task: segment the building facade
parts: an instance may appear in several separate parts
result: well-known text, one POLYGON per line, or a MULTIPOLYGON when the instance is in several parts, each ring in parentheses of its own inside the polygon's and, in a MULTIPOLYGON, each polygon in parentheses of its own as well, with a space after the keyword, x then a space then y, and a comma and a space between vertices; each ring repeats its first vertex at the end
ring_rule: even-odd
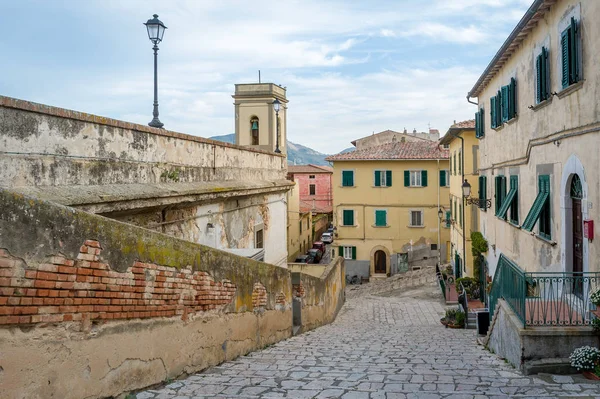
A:
POLYGON ((303 212, 308 211, 314 214, 323 213, 328 214, 332 212, 332 177, 333 171, 331 167, 326 166, 310 165, 288 165, 288 179, 296 182, 299 192, 300 207, 303 212))
POLYGON ((494 273, 501 253, 526 271, 577 272, 599 271, 598 257, 600 244, 592 240, 595 209, 600 204, 598 154, 600 150, 600 112, 598 108, 598 89, 600 85, 600 72, 597 61, 600 42, 600 2, 593 0, 536 0, 468 94, 479 99, 476 116, 481 155, 479 168, 482 196, 492 201, 492 208, 480 213, 480 230, 489 243, 490 249, 487 255, 490 273, 494 273))
POLYGON ((429 132, 418 132, 414 128, 412 132, 408 132, 405 128, 403 132, 399 132, 391 130, 387 130, 358 139, 351 142, 358 150, 389 143, 395 142, 416 141, 427 140, 436 142, 440 139, 440 135, 438 129, 429 129, 429 132))
POLYGON ((287 220, 288 252, 288 261, 293 262, 298 255, 305 254, 307 250, 312 247, 312 214, 310 210, 303 210, 301 206, 299 186, 297 182, 287 194, 287 200, 288 216, 287 220))
POLYGON ((450 242, 447 246, 448 253, 447 257, 452 264, 455 276, 474 276, 474 261, 471 249, 471 233, 479 230, 478 217, 479 210, 476 205, 469 205, 463 197, 463 184, 466 179, 471 187, 471 191, 475 196, 479 191, 478 180, 478 162, 479 142, 475 134, 475 119, 453 124, 448 131, 440 141, 440 145, 447 145, 449 152, 449 170, 450 192, 449 196, 450 208, 445 210, 445 217, 450 227, 450 242))
POLYGON ((417 142, 395 142, 352 152, 328 157, 328 161, 333 162, 333 212, 336 235, 333 246, 334 254, 339 254, 346 259, 347 274, 358 274, 367 277, 386 277, 409 263, 439 257, 440 251, 444 259, 446 253, 445 246, 449 238, 449 229, 440 227, 444 209, 448 209, 448 151, 442 148, 435 142, 421 140, 417 142))

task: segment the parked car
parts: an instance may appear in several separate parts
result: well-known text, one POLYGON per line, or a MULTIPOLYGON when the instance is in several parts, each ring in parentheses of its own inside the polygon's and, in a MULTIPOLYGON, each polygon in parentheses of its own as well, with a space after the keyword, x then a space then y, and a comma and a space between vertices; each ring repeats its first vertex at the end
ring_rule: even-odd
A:
POLYGON ((313 243, 313 248, 319 249, 320 250, 322 254, 324 254, 326 250, 326 246, 323 242, 319 241, 317 241, 313 243))
POLYGON ((334 231, 334 227, 332 226, 330 226, 327 230, 326 232, 331 233, 333 236, 334 231))
POLYGON ((314 263, 318 263, 321 261, 323 254, 319 249, 313 248, 309 250, 308 249, 307 255, 311 256, 314 260, 314 263))
POLYGON ((314 263, 314 262, 313 258, 309 255, 300 255, 295 259, 294 263, 300 263, 309 264, 314 263))
POLYGON ((329 233, 325 232, 327 233, 323 233, 321 237, 321 241, 324 243, 332 243, 333 241, 333 234, 331 233, 329 233))

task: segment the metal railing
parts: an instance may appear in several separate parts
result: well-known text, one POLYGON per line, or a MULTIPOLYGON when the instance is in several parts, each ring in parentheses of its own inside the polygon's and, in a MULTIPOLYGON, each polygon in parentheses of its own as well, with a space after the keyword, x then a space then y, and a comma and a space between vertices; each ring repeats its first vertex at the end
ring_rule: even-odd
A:
POLYGON ((525 327, 589 326, 597 316, 595 312, 595 307, 590 300, 590 295, 600 289, 600 272, 525 272, 509 259, 501 255, 497 267, 489 297, 490 320, 492 319, 498 299, 502 298, 506 301, 525 327))
POLYGON ((444 297, 445 300, 446 298, 446 285, 445 280, 443 274, 442 274, 438 264, 436 264, 436 275, 439 282, 440 288, 444 297))

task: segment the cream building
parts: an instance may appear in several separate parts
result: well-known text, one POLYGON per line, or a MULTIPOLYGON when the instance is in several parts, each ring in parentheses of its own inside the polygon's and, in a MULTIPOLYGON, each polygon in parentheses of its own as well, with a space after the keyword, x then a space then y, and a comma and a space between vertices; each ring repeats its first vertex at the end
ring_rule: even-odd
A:
POLYGON ((287 197, 288 219, 287 217, 288 257, 288 261, 293 262, 298 255, 305 254, 307 250, 312 247, 312 213, 310 210, 301 212, 300 199, 299 193, 300 189, 297 182, 288 193, 287 197))
POLYGON ((415 128, 412 132, 408 132, 405 128, 403 132, 394 131, 390 129, 361 138, 350 142, 359 150, 380 145, 394 142, 417 141, 429 140, 430 141, 438 141, 440 137, 438 129, 429 129, 429 133, 423 132, 417 132, 415 128))
POLYGON ((475 133, 475 119, 453 124, 439 143, 449 147, 450 162, 450 208, 446 212, 445 218, 451 226, 450 235, 450 242, 447 246, 448 256, 454 269, 455 276, 474 276, 474 261, 471 249, 471 232, 479 230, 478 219, 479 210, 476 205, 468 205, 463 198, 463 191, 462 187, 465 180, 470 184, 472 193, 478 194, 478 157, 479 143, 475 133))
POLYGON ((449 229, 440 227, 441 218, 437 214, 448 208, 448 178, 449 172, 448 151, 440 147, 437 142, 421 140, 417 141, 394 142, 351 152, 332 156, 327 158, 333 165, 333 210, 334 224, 337 229, 333 245, 334 254, 344 256, 348 275, 357 274, 367 277, 385 277, 412 262, 417 263, 426 258, 438 260, 439 248, 444 259, 446 253, 445 246, 449 239, 449 229))
MULTIPOLYGON (((480 213, 480 230, 491 246, 486 258, 492 275, 501 254, 515 262, 519 267, 527 271, 578 272, 599 271, 600 242, 585 237, 584 221, 593 221, 600 205, 599 179, 600 127, 599 95, 600 79, 598 56, 600 49, 600 0, 536 0, 491 61, 467 96, 478 99, 477 121, 481 126, 479 172, 485 187, 485 197, 492 200, 492 208, 480 213)), ((586 222, 589 234, 593 234, 593 227, 586 222)))

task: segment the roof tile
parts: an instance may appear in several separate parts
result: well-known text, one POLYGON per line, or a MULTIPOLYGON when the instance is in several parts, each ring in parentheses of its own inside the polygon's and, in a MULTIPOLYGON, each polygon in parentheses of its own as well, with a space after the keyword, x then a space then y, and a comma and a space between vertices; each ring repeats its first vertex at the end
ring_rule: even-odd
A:
POLYGON ((389 143, 356 151, 330 156, 325 159, 328 161, 377 160, 400 160, 423 159, 445 159, 449 158, 449 151, 440 147, 437 142, 425 141, 417 141, 413 142, 401 142, 389 143))

